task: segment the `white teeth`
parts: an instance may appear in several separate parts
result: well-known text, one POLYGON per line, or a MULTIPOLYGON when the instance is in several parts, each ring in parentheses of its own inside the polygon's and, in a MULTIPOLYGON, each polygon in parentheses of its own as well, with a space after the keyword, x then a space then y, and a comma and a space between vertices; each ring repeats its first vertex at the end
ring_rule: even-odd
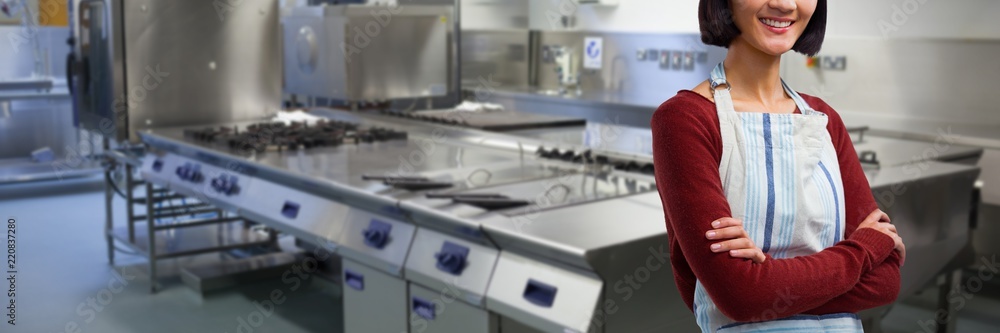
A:
POLYGON ((783 21, 785 22, 768 19, 761 18, 760 21, 765 24, 772 27, 779 28, 785 28, 791 25, 794 22, 788 21, 783 21))

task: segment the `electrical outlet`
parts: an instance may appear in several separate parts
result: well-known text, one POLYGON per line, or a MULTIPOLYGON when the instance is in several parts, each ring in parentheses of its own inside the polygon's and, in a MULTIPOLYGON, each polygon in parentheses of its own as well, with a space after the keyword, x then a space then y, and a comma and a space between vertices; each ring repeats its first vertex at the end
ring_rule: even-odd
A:
POLYGON ((695 56, 693 52, 685 52, 683 55, 683 67, 684 71, 694 71, 695 67, 695 56))
POLYGON ((671 69, 674 70, 679 71, 683 69, 683 56, 684 56, 683 52, 678 51, 674 51, 671 55, 671 69))
POLYGON ((846 71, 847 60, 847 56, 822 56, 821 59, 821 67, 823 70, 838 71, 846 71))
POLYGON ((648 49, 647 52, 647 60, 655 62, 659 61, 660 55, 660 51, 656 49, 648 49))
POLYGON ((665 50, 661 50, 660 53, 659 60, 660 64, 660 68, 664 70, 669 70, 671 66, 671 61, 670 63, 671 55, 671 51, 665 50))
POLYGON ((548 64, 554 63, 555 61, 555 55, 553 54, 553 50, 551 46, 549 45, 544 45, 542 48, 542 62, 548 64))

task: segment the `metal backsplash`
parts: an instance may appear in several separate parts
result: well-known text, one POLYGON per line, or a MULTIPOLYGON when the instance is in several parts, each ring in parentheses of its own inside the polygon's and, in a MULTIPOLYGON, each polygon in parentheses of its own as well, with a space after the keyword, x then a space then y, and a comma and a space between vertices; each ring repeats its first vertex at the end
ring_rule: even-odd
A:
POLYGON ((531 30, 510 30, 476 31, 463 30, 461 45, 462 56, 461 60, 462 80, 463 87, 476 87, 491 82, 507 87, 528 87, 531 82, 530 70, 531 50, 531 30))
POLYGON ((885 127, 892 124, 878 124, 879 120, 890 122, 895 119, 922 120, 941 123, 997 127, 1000 123, 1000 94, 995 92, 995 79, 1000 76, 1000 67, 996 63, 996 57, 1000 52, 1000 41, 984 40, 920 39, 827 38, 820 55, 847 56, 846 71, 823 71, 806 68, 804 55, 788 54, 783 60, 783 76, 793 87, 805 93, 819 96, 842 113, 852 114, 877 122, 868 125, 875 127, 885 127))
POLYGON ((172 126, 258 118, 275 112, 281 102, 281 62, 278 18, 279 14, 276 0, 243 1, 229 12, 220 12, 216 7, 201 1, 161 1, 142 2, 124 1, 127 85, 130 101, 129 112, 129 127, 132 131, 150 127, 172 126), (146 85, 157 69, 170 73, 156 89, 147 89, 146 85), (142 99, 136 92, 144 89, 148 91, 142 99))
POLYGON ((347 101, 364 101, 439 96, 447 95, 449 83, 449 50, 448 35, 453 26, 451 16, 454 10, 451 6, 414 5, 393 7, 387 6, 334 5, 295 8, 290 15, 284 18, 284 38, 288 43, 284 49, 286 92, 306 96, 330 98, 347 101))
POLYGON ((689 89, 706 80, 712 67, 725 57, 725 49, 706 46, 697 34, 664 34, 568 31, 538 31, 533 37, 527 30, 493 31, 465 30, 463 34, 463 81, 467 84, 481 82, 480 78, 493 77, 494 83, 499 89, 518 90, 531 89, 556 90, 560 88, 557 69, 558 65, 548 60, 547 50, 557 47, 572 49, 575 69, 580 71, 579 83, 582 93, 598 93, 622 96, 635 105, 647 105, 654 108, 680 90, 689 89), (604 55, 601 69, 583 70, 584 40, 589 37, 602 38, 604 55), (675 54, 680 56, 693 55, 693 66, 675 65, 672 61, 675 54), (530 51, 530 59, 534 63, 522 61, 520 55, 530 51), (661 54, 668 53, 666 65, 661 65, 661 54))
POLYGON ((137 140, 136 132, 147 128, 188 125, 260 118, 275 112, 281 106, 281 59, 277 0, 246 0, 225 8, 200 0, 160 0, 146 1, 108 0, 87 2, 73 12, 84 17, 73 17, 76 24, 89 29, 77 29, 78 61, 87 60, 88 75, 79 74, 81 86, 76 89, 81 127, 121 140, 137 140))

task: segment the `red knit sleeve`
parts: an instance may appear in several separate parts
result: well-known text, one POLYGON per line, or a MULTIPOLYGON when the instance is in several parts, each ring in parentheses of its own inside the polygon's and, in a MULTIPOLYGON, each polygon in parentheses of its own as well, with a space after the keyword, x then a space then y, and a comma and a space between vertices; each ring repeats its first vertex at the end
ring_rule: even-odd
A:
MULTIPOLYGON (((829 118, 828 131, 830 132, 837 151, 845 193, 846 223, 845 236, 850 237, 869 214, 878 208, 869 184, 860 163, 851 138, 839 114, 822 100, 808 96, 804 96, 807 102, 819 111, 826 113, 829 118)), ((848 292, 819 307, 806 311, 809 314, 853 313, 895 302, 900 288, 900 254, 896 251, 892 251, 890 258, 879 264, 871 271, 863 275, 857 284, 848 292)))
POLYGON ((862 277, 893 252, 894 243, 890 237, 869 228, 854 232, 845 240, 816 254, 785 259, 768 258, 762 265, 748 260, 730 257, 728 253, 715 253, 710 250, 711 241, 705 238, 706 231, 712 230, 711 221, 731 216, 730 208, 724 195, 718 170, 721 156, 721 146, 714 108, 708 111, 688 94, 688 98, 675 98, 665 103, 655 113, 652 121, 655 174, 671 238, 683 252, 685 267, 674 267, 680 270, 690 270, 704 287, 721 312, 733 320, 742 322, 791 316, 816 308, 853 289, 862 277))

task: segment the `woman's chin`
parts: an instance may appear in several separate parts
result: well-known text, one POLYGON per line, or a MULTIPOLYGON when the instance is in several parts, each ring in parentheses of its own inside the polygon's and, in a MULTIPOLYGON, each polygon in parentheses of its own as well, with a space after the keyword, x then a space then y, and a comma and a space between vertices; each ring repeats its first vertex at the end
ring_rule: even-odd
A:
POLYGON ((760 50, 765 53, 774 56, 780 56, 790 51, 794 45, 794 43, 780 42, 773 43, 765 43, 760 50))

